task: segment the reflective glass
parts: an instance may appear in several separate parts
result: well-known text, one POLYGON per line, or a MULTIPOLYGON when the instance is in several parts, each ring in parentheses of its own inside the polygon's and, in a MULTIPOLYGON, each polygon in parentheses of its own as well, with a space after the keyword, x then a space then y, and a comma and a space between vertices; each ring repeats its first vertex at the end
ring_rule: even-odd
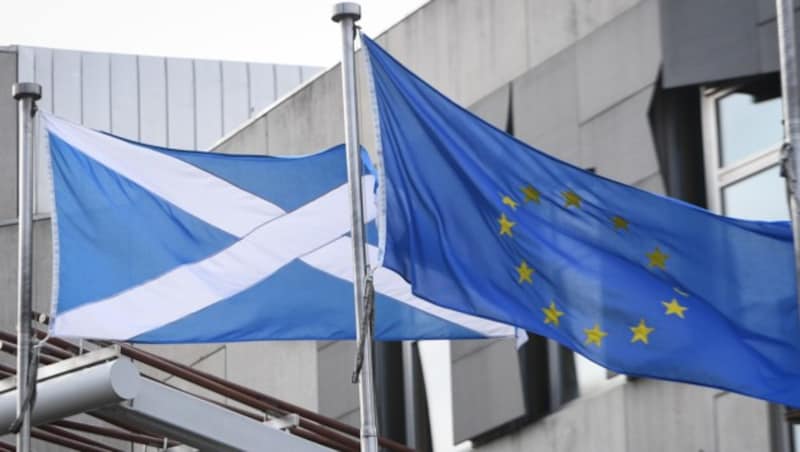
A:
POLYGON ((722 195, 725 215, 733 217, 758 220, 785 220, 789 218, 787 202, 785 191, 785 180, 780 176, 778 166, 774 166, 723 188, 722 195))
POLYGON ((773 97, 765 98, 743 92, 735 92, 721 98, 717 102, 720 155, 720 165, 724 167, 754 153, 775 147, 781 143, 783 137, 782 122, 782 107, 780 97, 773 97))

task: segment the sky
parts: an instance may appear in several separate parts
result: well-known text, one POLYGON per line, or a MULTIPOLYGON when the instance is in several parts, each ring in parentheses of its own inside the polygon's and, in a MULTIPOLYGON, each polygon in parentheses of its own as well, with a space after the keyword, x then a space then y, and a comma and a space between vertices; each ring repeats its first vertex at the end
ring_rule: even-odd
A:
MULTIPOLYGON (((4 2, 0 22, 0 45, 14 44, 120 53, 320 66, 327 67, 339 60, 341 55, 341 28, 330 19, 334 1, 328 0, 115 0, 27 0, 4 2)), ((368 35, 375 37, 428 1, 426 0, 360 0, 363 14, 359 24, 368 35)))

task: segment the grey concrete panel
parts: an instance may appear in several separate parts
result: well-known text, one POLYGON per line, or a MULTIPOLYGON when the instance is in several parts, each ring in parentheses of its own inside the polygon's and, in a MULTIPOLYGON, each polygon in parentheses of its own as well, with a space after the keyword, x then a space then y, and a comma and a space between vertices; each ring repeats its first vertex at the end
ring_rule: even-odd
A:
POLYGON ((274 102, 276 98, 275 89, 275 70, 273 65, 269 64, 263 64, 251 63, 248 65, 250 84, 250 116, 259 112, 274 102))
MULTIPOLYGON (((223 378, 227 378, 226 371, 226 351, 224 347, 218 347, 217 351, 192 364, 194 369, 212 374, 223 378)), ((176 377, 167 378, 164 382, 178 389, 218 402, 226 402, 226 398, 218 393, 188 382, 176 377)))
MULTIPOLYGON (((8 94, 0 96, 0 221, 16 218, 17 204, 17 113, 17 102, 8 94)), ((0 86, 10 87, 13 83, 17 82, 17 58, 15 53, 7 52, 0 52, 0 86)))
POLYGON ((648 87, 584 124, 580 126, 581 148, 587 166, 596 168, 598 174, 626 183, 632 183, 651 175, 659 169, 657 157, 648 121, 647 112, 653 91, 652 87, 648 87))
POLYGON ((131 139, 139 140, 139 77, 136 57, 131 55, 111 55, 111 131, 115 134, 131 139))
POLYGON ((582 38, 618 16, 628 9, 638 4, 641 0, 574 0, 577 17, 577 23, 578 37, 582 38))
POLYGON ((470 105, 523 71, 527 66, 527 41, 525 5, 524 0, 455 0, 430 2, 380 37, 378 42, 400 61, 446 95, 462 105, 470 105))
MULTIPOLYGON (((7 331, 14 331, 16 327, 16 310, 17 246, 17 224, 0 227, 0 256, 4 257, 0 261, 0 329, 7 331)), ((50 220, 35 220, 33 230, 33 307, 35 311, 50 313, 50 294, 52 275, 50 220)))
POLYGON ((317 358, 317 372, 318 381, 317 386, 319 393, 318 405, 319 413, 331 417, 338 418, 358 409, 358 403, 357 386, 352 384, 350 380, 353 370, 355 351, 355 341, 340 341, 318 351, 317 358))
POLYGON ((227 133, 237 127, 250 117, 249 106, 250 90, 248 77, 247 64, 239 62, 222 62, 222 91, 223 113, 223 134, 227 133))
POLYGON ((17 56, 17 80, 24 82, 35 81, 35 48, 21 46, 16 48, 16 52, 13 49, 3 50, 2 53, 12 54, 16 53, 17 56))
POLYGON ((83 124, 88 127, 105 131, 110 131, 111 108, 110 93, 110 58, 108 54, 86 52, 82 54, 82 86, 83 124))
POLYGON ((569 47, 518 78, 512 83, 514 135, 535 147, 556 157, 581 166, 585 164, 580 157, 578 117, 577 64, 575 47, 569 47))
POLYGON ((566 2, 562 0, 527 0, 527 37, 528 63, 529 67, 535 67, 552 56, 560 52, 574 43, 578 38, 577 12, 574 0, 566 2))
POLYGON ((734 78, 759 73, 759 59, 758 38, 756 25, 758 13, 756 2, 752 0, 708 0, 704 1, 686 0, 673 0, 666 2, 662 1, 661 20, 664 54, 663 84, 666 88, 734 78))
POLYGON ((34 70, 34 81, 42 85, 42 97, 38 103, 41 108, 53 112, 53 55, 54 51, 52 49, 36 48, 34 50, 35 55, 34 70))
MULTIPOLYGON (((779 72, 780 68, 778 49, 778 43, 777 24, 775 20, 771 20, 762 24, 757 27, 758 42, 759 68, 761 73, 779 72)), ((795 27, 795 38, 796 42, 800 42, 800 28, 795 27)), ((800 23, 800 11, 795 11, 795 24, 800 23)), ((774 9, 774 2, 772 2, 773 6, 774 9)))
POLYGON ((703 450, 708 451, 719 450, 715 444, 713 397, 718 391, 701 387, 654 380, 638 380, 624 384, 625 398, 625 418, 628 440, 628 450, 633 451, 645 450, 655 452, 664 452, 690 450, 695 451, 703 450), (657 409, 657 418, 653 413, 657 409))
POLYGON ((650 448, 628 448, 626 444, 626 429, 624 412, 625 406, 625 399, 623 393, 623 388, 615 388, 596 397, 585 397, 568 404, 554 416, 546 420, 551 426, 555 444, 554 452, 605 451, 654 451, 650 448))
POLYGON ((198 60, 195 63, 195 75, 196 141, 197 149, 208 149, 222 134, 221 66, 219 62, 198 60))
POLYGON ((768 404, 763 401, 731 393, 720 393, 714 399, 716 437, 719 439, 718 450, 728 452, 744 452, 770 449, 770 438, 768 408, 768 404))
POLYGON ((608 24, 577 42, 578 106, 579 121, 585 121, 646 86, 655 82, 661 62, 661 46, 659 30, 658 2, 654 0, 646 0, 616 18, 608 24))
POLYGON ((4 256, 0 261, 0 329, 7 331, 14 331, 16 323, 16 309, 17 245, 17 226, 15 225, 0 226, 0 256, 4 256))
POLYGON ((443 0, 428 3, 401 22, 376 39, 378 43, 390 52, 393 56, 447 96, 453 97, 457 95, 457 86, 452 82, 453 70, 451 62, 454 57, 452 54, 453 12, 456 2, 443 0))
POLYGON ((82 85, 81 81, 82 75, 81 56, 80 52, 64 50, 54 50, 53 55, 53 111, 56 115, 77 123, 81 123, 83 119, 82 106, 82 85))
POLYGON ((450 69, 457 87, 456 101, 462 105, 469 105, 526 70, 527 40, 525 21, 525 6, 523 0, 462 0, 454 4, 451 27, 452 33, 449 38, 451 42, 450 56, 452 63, 450 69))
POLYGON ((286 99, 267 114, 268 152, 273 155, 299 155, 317 152, 344 141, 341 79, 338 67, 325 74, 307 88, 286 99))
POLYGON ((496 342, 499 342, 510 339, 474 339, 472 340, 463 340, 451 341, 450 346, 450 357, 452 362, 457 361, 471 354, 476 353, 490 346, 496 342))
POLYGON ((524 415, 525 408, 516 350, 512 341, 497 341, 476 353, 471 353, 454 362, 452 366, 453 426, 454 438, 456 443, 467 440, 524 415))
POLYGON ((250 124, 244 129, 213 149, 216 151, 228 153, 241 154, 251 154, 262 155, 267 153, 267 121, 266 117, 262 116, 250 124))
POLYGON ((757 12, 757 22, 760 24, 770 20, 775 19, 776 15, 776 2, 773 0, 756 0, 757 12))
POLYGON ((299 67, 286 65, 275 65, 276 95, 277 99, 283 97, 296 87, 301 81, 301 71, 299 67))
POLYGON ((640 180, 631 184, 639 188, 656 194, 663 195, 667 195, 665 186, 664 179, 661 172, 657 172, 640 180))
POLYGON ((469 110, 498 129, 505 131, 508 125, 510 94, 510 85, 506 84, 478 101, 470 106, 469 110))
POLYGON ((231 381, 314 411, 318 409, 317 349, 314 341, 292 341, 268 342, 232 343, 226 346, 227 359, 226 366, 228 379, 231 381))
POLYGON ((358 408, 354 410, 346 413, 336 417, 337 420, 346 424, 356 427, 360 427, 360 412, 358 408))
POLYGON ((167 145, 172 148, 187 149, 196 149, 195 142, 195 126, 194 122, 195 110, 195 98, 193 64, 189 59, 167 58, 166 63, 166 94, 167 110, 168 114, 167 119, 167 145))
MULTIPOLYGON (((208 357, 221 351, 225 347, 224 344, 169 344, 151 345, 141 344, 136 347, 182 364, 192 366, 208 357)), ((153 372, 149 368, 147 374, 158 379, 163 379, 169 374, 162 372, 153 372)), ((218 376, 225 377, 224 371, 218 376)))
POLYGON ((511 434, 504 435, 490 442, 474 447, 474 450, 482 452, 529 452, 533 451, 540 452, 551 452, 556 450, 556 446, 552 423, 549 419, 546 419, 527 426, 511 434))
POLYGON ((145 143, 162 145, 167 142, 167 100, 166 59, 158 57, 139 56, 139 80, 140 128, 140 140, 145 143))

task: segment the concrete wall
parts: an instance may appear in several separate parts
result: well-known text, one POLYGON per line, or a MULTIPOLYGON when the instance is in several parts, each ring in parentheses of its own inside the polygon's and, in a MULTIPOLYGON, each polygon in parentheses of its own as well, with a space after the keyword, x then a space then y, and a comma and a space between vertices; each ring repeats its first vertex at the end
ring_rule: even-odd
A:
POLYGON ((478 452, 519 452, 532 451, 562 452, 599 451, 632 452, 644 451, 655 452, 690 451, 721 452, 770 451, 768 405, 764 402, 733 394, 711 390, 690 385, 644 380, 637 380, 614 387, 599 394, 574 400, 557 412, 538 422, 488 443, 475 447, 478 452))

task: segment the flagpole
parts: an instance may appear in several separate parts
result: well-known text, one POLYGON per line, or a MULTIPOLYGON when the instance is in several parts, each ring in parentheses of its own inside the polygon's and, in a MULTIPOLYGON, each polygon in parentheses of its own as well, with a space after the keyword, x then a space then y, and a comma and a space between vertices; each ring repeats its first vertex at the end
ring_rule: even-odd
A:
POLYGON ((361 421, 361 452, 378 452, 372 357, 373 353, 371 321, 364 321, 366 313, 365 287, 367 274, 365 250, 361 174, 361 163, 358 136, 358 123, 354 55, 355 23, 361 17, 361 9, 358 3, 344 2, 335 4, 333 9, 332 20, 341 24, 343 57, 342 58, 342 79, 345 120, 345 138, 352 213, 352 234, 354 257, 354 292, 356 316, 356 339, 358 344, 363 343, 363 355, 358 383, 361 421))
MULTIPOLYGON (((797 67, 797 58, 795 38, 794 11, 794 0, 776 0, 776 9, 778 32, 779 55, 781 68, 781 87, 783 102, 784 149, 789 151, 784 156, 784 175, 786 176, 794 240, 796 283, 800 281, 800 212, 798 208, 800 204, 800 187, 797 176, 800 175, 800 160, 797 153, 800 148, 800 103, 797 67)), ((800 290, 798 290, 798 303, 800 306, 800 290)))
POLYGON ((19 429, 16 436, 16 449, 21 452, 29 452, 31 448, 31 428, 30 419, 32 400, 30 383, 29 379, 32 354, 31 342, 32 302, 32 222, 33 200, 33 173, 32 169, 35 103, 41 96, 41 86, 34 83, 15 83, 12 87, 12 95, 18 103, 18 260, 17 295, 18 314, 17 331, 17 408, 16 412, 19 429))

